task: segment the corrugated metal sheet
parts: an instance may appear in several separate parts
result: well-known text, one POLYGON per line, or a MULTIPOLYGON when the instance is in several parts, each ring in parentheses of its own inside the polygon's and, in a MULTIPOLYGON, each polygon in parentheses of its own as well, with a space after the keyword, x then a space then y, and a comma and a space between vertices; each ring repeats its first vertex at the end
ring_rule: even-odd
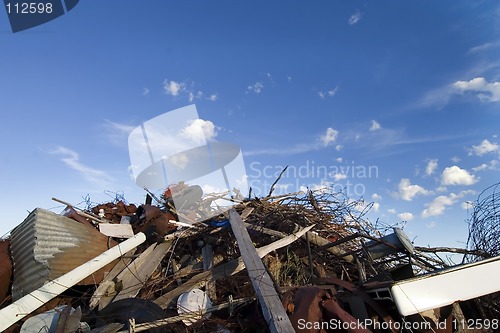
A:
MULTIPOLYGON (((92 227, 80 223, 74 220, 37 207, 18 227, 11 232, 11 251, 14 268, 14 278, 12 288, 12 296, 14 301, 38 288, 47 282, 64 274, 106 251, 108 247, 108 238, 92 227)), ((78 284, 99 283, 102 279, 104 273, 110 270, 114 262, 78 284)))

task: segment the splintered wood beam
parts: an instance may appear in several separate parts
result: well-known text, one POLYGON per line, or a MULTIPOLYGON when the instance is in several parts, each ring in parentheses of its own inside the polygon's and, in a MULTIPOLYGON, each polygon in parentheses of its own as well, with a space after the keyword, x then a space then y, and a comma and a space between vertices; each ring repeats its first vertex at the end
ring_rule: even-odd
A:
MULTIPOLYGON (((211 279, 215 280, 233 275, 245 269, 245 265, 241 255, 240 257, 223 264, 219 265, 208 271, 205 271, 195 275, 183 284, 175 289, 171 290, 153 301, 164 309, 167 308, 171 301, 183 293, 195 288, 201 288, 207 284, 205 283, 211 279)), ((300 238, 316 225, 311 225, 272 243, 261 247, 257 249, 258 256, 262 258, 271 252, 281 248, 287 246, 300 238)))
POLYGON ((230 224, 237 241, 243 261, 247 269, 247 271, 260 303, 263 315, 267 322, 271 332, 294 332, 294 329, 278 295, 272 280, 267 272, 247 231, 243 224, 243 220, 240 216, 234 209, 229 209, 229 216, 230 224))

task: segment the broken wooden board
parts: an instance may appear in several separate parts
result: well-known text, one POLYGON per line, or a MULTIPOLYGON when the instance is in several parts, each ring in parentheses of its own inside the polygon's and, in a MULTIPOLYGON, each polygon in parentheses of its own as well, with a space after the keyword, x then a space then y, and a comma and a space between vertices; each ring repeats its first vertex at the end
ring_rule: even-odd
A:
POLYGON ((122 284, 122 288, 114 298, 113 302, 121 299, 130 298, 134 298, 157 268, 169 250, 172 244, 171 242, 165 242, 157 245, 153 244, 128 266, 117 277, 118 282, 122 284))
MULTIPOLYGON (((240 257, 215 267, 211 270, 200 273, 194 276, 183 284, 175 289, 168 292, 154 300, 154 302, 163 308, 166 309, 171 301, 183 293, 195 288, 202 288, 211 277, 215 280, 236 274, 245 268, 245 265, 242 258, 240 257)), ((273 251, 286 246, 292 243, 303 236, 307 232, 312 229, 315 225, 311 225, 293 234, 289 235, 270 244, 261 247, 257 249, 257 253, 261 258, 273 251)))
MULTIPOLYGON (((132 261, 131 257, 136 250, 135 248, 124 255, 104 278, 103 280, 93 294, 90 300, 89 305, 90 309, 94 309, 100 303, 102 298, 109 298, 109 300, 103 302, 109 303, 116 293, 115 292, 115 282, 113 281, 122 270, 132 261)), ((103 309, 103 306, 99 307, 103 309)))
POLYGON ((134 233, 131 225, 129 224, 104 223, 99 223, 99 231, 103 234, 110 237, 123 238, 129 238, 134 236, 134 233))
POLYGON ((232 230, 235 236, 244 262, 249 276, 260 303, 263 315, 266 320, 271 332, 293 332, 294 329, 281 301, 271 278, 265 268, 257 252, 240 216, 234 209, 229 209, 229 218, 232 230))

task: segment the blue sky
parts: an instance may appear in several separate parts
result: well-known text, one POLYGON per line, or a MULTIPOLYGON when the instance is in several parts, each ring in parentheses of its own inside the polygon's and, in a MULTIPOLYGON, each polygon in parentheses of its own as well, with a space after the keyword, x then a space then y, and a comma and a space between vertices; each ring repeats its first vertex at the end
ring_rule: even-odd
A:
POLYGON ((0 107, 2 118, 0 171, 2 224, 1 235, 20 223, 34 207, 43 207, 58 212, 63 208, 51 200, 52 196, 78 205, 88 195, 93 202, 111 201, 116 193, 122 193, 129 202, 142 203, 145 193, 130 179, 127 136, 133 128, 162 113, 195 103, 200 117, 214 125, 213 137, 217 140, 238 143, 243 151, 249 183, 257 194, 265 194, 283 166, 290 165, 290 172, 280 183, 277 194, 326 185, 345 187, 353 200, 361 196, 368 202, 375 202, 368 218, 392 225, 401 224, 416 244, 462 246, 467 236, 468 201, 474 201, 482 190, 499 181, 500 157, 499 131, 500 107, 500 5, 495 1, 294 1, 285 3, 264 1, 85 1, 56 20, 23 32, 12 34, 5 11, 0 9, 0 107))

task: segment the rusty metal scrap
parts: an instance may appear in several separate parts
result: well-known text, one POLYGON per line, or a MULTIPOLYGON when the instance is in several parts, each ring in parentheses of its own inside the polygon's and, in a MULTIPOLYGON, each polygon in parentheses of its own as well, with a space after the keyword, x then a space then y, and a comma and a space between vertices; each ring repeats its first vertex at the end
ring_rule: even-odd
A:
POLYGON ((392 329, 380 330, 358 324, 367 318, 391 327, 406 320, 416 322, 422 318, 404 318, 399 314, 391 296, 390 287, 398 281, 444 268, 448 265, 438 256, 414 245, 394 246, 388 241, 392 227, 375 227, 365 216, 370 204, 348 198, 343 192, 315 191, 272 196, 272 190, 267 197, 238 201, 230 213, 240 229, 236 238, 228 212, 188 227, 178 223, 178 216, 167 195, 156 196, 157 204, 129 204, 122 200, 98 204, 81 211, 70 205, 60 215, 38 208, 13 230, 9 239, 0 242, 0 296, 3 300, 2 307, 39 286, 95 257, 123 240, 119 237, 108 237, 99 231, 99 223, 129 224, 135 234, 142 232, 147 236, 146 241, 97 273, 90 276, 48 306, 66 303, 82 309, 82 321, 86 320, 94 332, 117 332, 123 325, 125 331, 156 329, 166 332, 239 332, 251 329, 263 332, 278 331, 262 307, 271 291, 275 301, 271 307, 289 318, 294 331, 315 333, 338 332, 396 332, 392 329), (197 313, 179 315, 175 309, 178 296, 199 287, 209 298, 212 305, 205 310, 211 316, 203 316, 197 313), (117 315, 132 312, 142 303, 149 305, 155 316, 146 316, 130 325, 129 318, 117 315), (353 325, 347 330, 339 330, 326 326, 331 319, 353 325), (389 251, 380 251, 370 256, 370 249, 380 244, 395 247, 389 251), (263 266, 255 265, 249 272, 244 264, 249 258, 255 263, 262 261, 263 266), (183 321, 192 316, 201 319, 187 327, 183 321), (320 323, 306 328, 298 323, 320 323))

